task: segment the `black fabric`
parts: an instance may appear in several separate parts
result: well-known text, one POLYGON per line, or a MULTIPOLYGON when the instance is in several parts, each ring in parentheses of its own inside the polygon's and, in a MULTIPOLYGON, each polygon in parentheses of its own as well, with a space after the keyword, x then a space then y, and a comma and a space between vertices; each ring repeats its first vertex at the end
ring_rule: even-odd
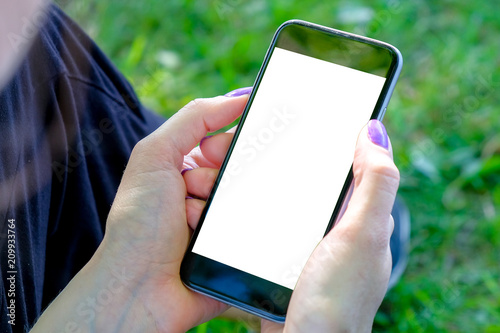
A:
POLYGON ((165 120, 141 106, 130 85, 92 41, 59 9, 53 5, 48 9, 48 18, 16 75, 0 93, 0 300, 1 332, 23 332, 28 330, 40 314, 91 257, 102 239, 107 216, 132 148, 142 138, 158 127, 165 120), (15 325, 9 324, 9 305, 15 300, 15 325), (10 259, 14 256, 12 251, 15 237, 15 263, 9 260, 9 243, 11 248, 10 259), (12 276, 15 281, 15 291, 11 287, 12 276))

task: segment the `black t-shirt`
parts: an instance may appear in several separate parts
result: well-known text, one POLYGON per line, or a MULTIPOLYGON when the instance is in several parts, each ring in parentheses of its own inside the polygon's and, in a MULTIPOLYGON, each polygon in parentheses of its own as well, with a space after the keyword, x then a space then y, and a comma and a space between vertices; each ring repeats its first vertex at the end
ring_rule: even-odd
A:
POLYGON ((102 240, 107 216, 132 148, 142 138, 158 127, 165 120, 141 107, 130 85, 85 33, 58 8, 52 4, 48 10, 47 20, 15 76, 0 93, 0 298, 1 332, 27 332, 40 314, 91 257, 102 240))

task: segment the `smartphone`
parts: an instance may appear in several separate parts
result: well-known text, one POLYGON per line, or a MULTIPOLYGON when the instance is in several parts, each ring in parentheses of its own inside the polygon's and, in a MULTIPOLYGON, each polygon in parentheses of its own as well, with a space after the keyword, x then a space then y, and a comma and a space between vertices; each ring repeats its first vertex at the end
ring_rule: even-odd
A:
POLYGON ((402 66, 402 56, 395 47, 382 42, 298 20, 283 23, 274 35, 231 144, 181 265, 181 279, 188 288, 272 321, 284 322, 289 301, 300 274, 310 254, 336 221, 352 180, 352 163, 358 134, 370 118, 382 119, 402 66))

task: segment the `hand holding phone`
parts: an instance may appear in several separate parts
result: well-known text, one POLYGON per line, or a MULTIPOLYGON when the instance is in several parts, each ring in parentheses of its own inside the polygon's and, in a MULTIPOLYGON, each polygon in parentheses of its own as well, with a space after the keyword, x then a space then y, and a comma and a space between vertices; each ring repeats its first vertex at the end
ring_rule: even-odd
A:
POLYGON ((369 118, 382 119, 402 65, 400 53, 393 47, 384 43, 300 21, 290 21, 280 27, 272 42, 237 130, 184 259, 181 272, 184 283, 192 289, 268 319, 280 322, 284 321, 290 299, 304 265, 316 246, 335 223, 352 179, 351 167, 357 135, 369 118), (311 164, 319 155, 322 163, 311 172, 311 164), (269 169, 269 165, 282 167, 269 169))
MULTIPOLYGON (((287 315, 286 325, 302 331, 311 332, 325 332, 348 327, 352 331, 369 331, 376 312, 385 293, 391 268, 390 252, 387 246, 392 229, 392 222, 390 212, 398 184, 398 172, 392 160, 389 141, 380 123, 372 121, 360 133, 357 143, 353 171, 355 178, 352 198, 349 204, 349 208, 333 230, 320 243, 309 259, 293 293, 287 315), (370 137, 377 143, 371 142, 370 137)), ((188 171, 184 175, 188 193, 207 193, 211 187, 206 183, 202 191, 200 187, 200 179, 214 179, 213 169, 200 168, 188 171)), ((215 156, 214 152, 226 151, 230 144, 230 135, 223 133, 204 141, 201 150, 204 156, 215 156)), ((193 221, 197 221, 201 213, 200 200, 188 199, 186 203, 193 221)), ((278 329, 281 325, 264 320, 261 331, 266 332, 270 329, 278 329)), ((217 165, 223 162, 219 154, 219 158, 210 160, 217 165)), ((206 199, 207 194, 201 196, 206 199)))
MULTIPOLYGON (((341 219, 319 244, 310 257, 294 289, 287 314, 286 325, 304 332, 328 332, 337 331, 370 332, 373 324, 373 320, 386 292, 391 270, 391 258, 389 242, 393 227, 393 221, 390 214, 399 183, 399 173, 392 160, 392 151, 371 142, 368 132, 371 131, 372 137, 379 133, 383 136, 380 125, 373 119, 361 132, 358 139, 353 167, 354 181, 353 193, 347 210, 341 219)), ((376 142, 382 142, 374 138, 376 142)))

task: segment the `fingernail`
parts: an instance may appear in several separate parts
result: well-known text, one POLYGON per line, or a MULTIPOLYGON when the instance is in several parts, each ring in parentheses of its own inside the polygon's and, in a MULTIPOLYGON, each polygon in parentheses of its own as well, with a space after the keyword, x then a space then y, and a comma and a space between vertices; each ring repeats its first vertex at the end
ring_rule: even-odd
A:
POLYGON ((211 135, 207 135, 209 136, 206 136, 200 140, 200 142, 199 146, 201 147, 201 146, 204 141, 205 140, 213 136, 211 135))
POLYGON ((181 171, 181 175, 185 175, 183 174, 188 171, 193 170, 192 168, 186 168, 181 171))
POLYGON ((192 197, 187 195, 186 197, 185 195, 185 199, 195 199, 192 197))
POLYGON ((379 120, 373 119, 368 122, 368 135, 370 140, 374 143, 388 150, 389 146, 389 141, 387 133, 385 128, 383 124, 379 120))
POLYGON ((253 87, 243 87, 245 88, 240 88, 227 93, 223 96, 230 97, 236 97, 252 93, 253 87))

